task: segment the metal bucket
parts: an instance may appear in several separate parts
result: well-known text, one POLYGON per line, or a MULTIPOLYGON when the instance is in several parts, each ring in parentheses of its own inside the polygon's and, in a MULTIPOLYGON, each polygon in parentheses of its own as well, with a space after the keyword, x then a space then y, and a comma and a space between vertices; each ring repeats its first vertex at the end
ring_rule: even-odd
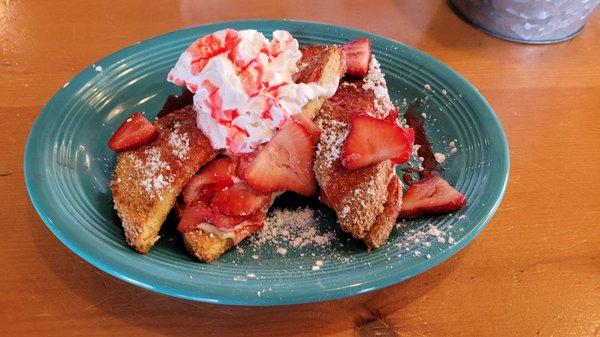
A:
POLYGON ((600 0, 448 0, 450 5, 458 15, 471 24, 497 37, 512 41, 533 44, 543 44, 559 42, 572 38, 582 30, 588 18, 599 4, 600 0))

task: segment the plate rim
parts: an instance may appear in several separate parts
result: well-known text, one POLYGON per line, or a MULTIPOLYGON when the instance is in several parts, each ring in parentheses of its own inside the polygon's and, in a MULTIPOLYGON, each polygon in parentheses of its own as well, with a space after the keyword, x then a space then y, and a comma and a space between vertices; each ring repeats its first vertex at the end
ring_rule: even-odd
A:
MULTIPOLYGON (((510 158, 507 138, 499 119, 492 107, 478 89, 453 69, 427 53, 390 38, 353 28, 314 21, 296 20, 242 20, 222 21, 189 27, 161 34, 135 43, 113 52, 93 64, 101 64, 116 54, 125 52, 137 46, 184 32, 223 25, 252 24, 258 28, 262 25, 289 23, 295 24, 321 26, 318 28, 340 29, 384 40, 390 45, 399 44, 417 55, 433 63, 434 67, 443 69, 458 80, 463 86, 471 89, 476 98, 485 108, 486 117, 491 117, 490 128, 498 133, 501 143, 502 159, 500 170, 502 174, 500 186, 492 197, 494 202, 485 213, 482 219, 463 239, 427 260, 422 261, 399 273, 392 272, 388 277, 362 283, 354 287, 337 287, 326 292, 307 297, 300 296, 280 298, 272 297, 241 298, 217 296, 200 292, 190 294, 166 284, 140 281, 120 270, 105 263, 99 258, 80 247, 61 232, 60 228, 48 216, 43 205, 30 167, 33 163, 31 157, 35 140, 34 136, 42 126, 40 122, 43 115, 48 114, 49 109, 65 87, 59 88, 47 102, 35 119, 27 138, 24 152, 23 167, 26 188, 33 207, 48 229, 71 251, 84 260, 107 274, 133 285, 161 294, 188 300, 229 305, 262 306, 298 304, 318 302, 343 298, 377 290, 396 284, 422 273, 438 265, 457 253, 475 239, 495 214, 502 200, 506 190, 510 173, 510 158)), ((91 66, 87 66, 70 79, 68 83, 82 76, 91 66)))

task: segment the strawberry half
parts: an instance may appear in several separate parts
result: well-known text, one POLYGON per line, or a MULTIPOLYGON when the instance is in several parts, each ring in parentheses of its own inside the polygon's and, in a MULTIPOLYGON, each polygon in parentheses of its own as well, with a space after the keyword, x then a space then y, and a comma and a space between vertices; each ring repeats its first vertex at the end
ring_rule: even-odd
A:
POLYGON ((220 157, 215 159, 202 168, 200 172, 192 177, 185 186, 183 190, 183 198, 185 203, 188 204, 199 198, 205 200, 209 200, 215 192, 234 184, 232 177, 234 174, 236 166, 235 162, 230 157, 220 157))
POLYGON ((184 233, 196 229, 199 224, 211 222, 213 217, 213 212, 209 205, 205 201, 201 200, 197 200, 192 203, 185 206, 181 212, 180 220, 177 229, 180 232, 184 233))
POLYGON ((292 119, 302 124, 311 136, 315 142, 315 143, 318 142, 320 137, 321 131, 307 115, 301 112, 292 116, 292 119))
POLYGON ((244 183, 238 183, 223 189, 215 194, 210 203, 215 206, 219 212, 227 216, 242 217, 246 217, 255 213, 268 203, 271 198, 271 194, 264 194, 244 183))
POLYGON ((345 54, 346 74, 361 77, 367 74, 372 50, 370 40, 366 38, 361 38, 342 45, 342 48, 345 54))
POLYGON ((438 175, 432 174, 421 180, 410 185, 403 197, 399 218, 414 218, 425 215, 444 214, 457 211, 466 205, 466 199, 464 195, 456 190, 446 181, 438 175))
POLYGON ((414 132, 410 129, 403 129, 394 122, 383 120, 364 114, 353 115, 350 124, 350 130, 342 149, 341 156, 341 160, 342 166, 351 171, 377 163, 390 159, 397 163, 402 163, 407 161, 412 151, 412 147, 414 142, 414 132))
MULTIPOLYGON (((399 127, 404 131, 406 139, 406 140, 409 144, 409 149, 408 151, 404 151, 401 155, 395 158, 392 158, 392 162, 396 164, 402 164, 407 162, 410 158, 415 140, 415 133, 414 129, 410 128, 406 128, 406 129, 399 127)), ((395 123, 394 121, 394 125, 398 125, 395 123)))
POLYGON ((238 217, 228 216, 223 214, 212 204, 213 216, 209 222, 219 229, 224 230, 230 230, 235 228, 235 227, 246 219, 242 217, 238 217))
POLYGON ((399 113, 397 109, 395 108, 388 112, 388 114, 385 118, 385 120, 393 123, 397 123, 399 117, 399 113))
POLYGON ((288 190, 307 196, 315 194, 317 186, 313 170, 315 143, 306 128, 299 123, 292 120, 276 133, 272 138, 256 155, 249 163, 243 165, 244 169, 241 173, 242 178, 251 186, 264 193, 269 193, 288 190))
POLYGON ((109 148, 116 152, 119 152, 134 149, 151 142, 157 139, 159 135, 159 131, 145 116, 140 113, 136 112, 129 117, 114 133, 109 140, 108 143, 109 148))
POLYGON ((193 202, 182 207, 180 219, 177 229, 178 231, 183 233, 195 230, 199 225, 204 223, 213 225, 220 229, 231 229, 247 219, 243 217, 228 216, 220 212, 215 205, 208 204, 205 200, 198 199, 193 202))

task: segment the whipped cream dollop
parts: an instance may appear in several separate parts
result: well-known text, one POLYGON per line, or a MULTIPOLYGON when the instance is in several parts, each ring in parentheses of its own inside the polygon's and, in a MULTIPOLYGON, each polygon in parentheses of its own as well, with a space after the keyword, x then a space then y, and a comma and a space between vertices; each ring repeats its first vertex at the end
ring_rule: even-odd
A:
POLYGON ((302 57, 297 40, 288 32, 280 30, 274 31, 270 41, 261 33, 254 30, 241 30, 225 29, 203 37, 193 42, 181 55, 178 61, 167 77, 168 81, 180 86, 185 86, 194 94, 193 107, 197 115, 196 124, 210 140, 214 149, 226 149, 233 154, 247 153, 253 151, 258 145, 269 141, 276 131, 293 115, 301 112, 303 106, 310 100, 317 98, 330 98, 337 89, 337 82, 323 86, 316 83, 294 83, 291 76, 298 70, 297 63, 302 57))

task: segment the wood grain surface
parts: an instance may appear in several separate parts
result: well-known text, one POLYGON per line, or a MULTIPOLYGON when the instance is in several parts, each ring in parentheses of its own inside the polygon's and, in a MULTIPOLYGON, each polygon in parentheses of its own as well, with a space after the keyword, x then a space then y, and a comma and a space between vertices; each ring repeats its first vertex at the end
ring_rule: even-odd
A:
POLYGON ((108 1, 31 1, 0 0, 0 128, 2 136, 0 156, 0 219, 4 237, 0 246, 0 335, 30 336, 107 335, 249 335, 272 336, 298 335, 373 336, 600 336, 600 15, 597 11, 579 37, 556 45, 538 46, 522 45, 495 39, 465 24, 441 1, 215 1, 164 1, 136 0, 108 1), (475 241, 457 255, 426 273, 381 291, 330 302, 270 308, 227 307, 178 300, 145 291, 105 275, 70 252, 46 228, 31 205, 24 186, 22 164, 25 140, 37 114, 53 93, 78 72, 104 56, 143 39, 181 28, 218 21, 253 18, 301 19, 326 22, 361 29, 395 39, 432 54, 462 74, 485 95, 501 119, 509 140, 511 155, 511 176, 505 199, 493 220, 475 241))

